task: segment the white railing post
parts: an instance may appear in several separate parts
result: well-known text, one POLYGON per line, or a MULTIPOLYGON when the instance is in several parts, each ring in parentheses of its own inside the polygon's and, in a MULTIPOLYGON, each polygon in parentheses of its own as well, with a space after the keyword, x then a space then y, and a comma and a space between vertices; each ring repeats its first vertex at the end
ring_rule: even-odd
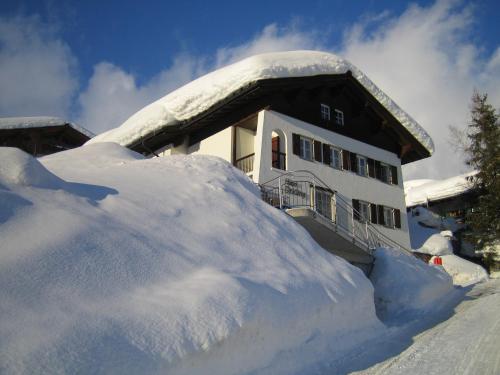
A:
POLYGON ((281 181, 281 177, 279 177, 278 179, 278 183, 279 187, 278 185, 279 201, 279 208, 282 209, 283 205, 282 198, 281 181))

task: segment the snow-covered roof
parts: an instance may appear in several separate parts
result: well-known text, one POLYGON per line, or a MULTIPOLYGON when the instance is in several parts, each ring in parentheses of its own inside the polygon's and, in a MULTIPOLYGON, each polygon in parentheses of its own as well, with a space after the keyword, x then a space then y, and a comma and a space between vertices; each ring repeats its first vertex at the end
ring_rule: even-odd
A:
POLYGON ((406 206, 411 207, 431 201, 454 197, 472 189, 472 177, 476 175, 478 171, 474 171, 442 180, 411 180, 404 183, 406 206))
POLYGON ((404 111, 369 79, 363 72, 347 61, 333 54, 319 51, 290 51, 284 52, 267 53, 253 56, 205 75, 185 85, 143 108, 128 119, 121 126, 96 136, 89 143, 111 141, 125 146, 130 145, 145 136, 161 129, 192 118, 208 109, 237 91, 251 84, 264 79, 271 79, 346 74, 349 70, 355 79, 363 86, 432 154, 434 150, 433 141, 426 131, 409 115, 404 111))
POLYGON ((51 127, 62 126, 67 125, 90 138, 96 136, 91 132, 84 128, 80 126, 57 117, 41 116, 37 116, 35 117, 16 117, 0 118, 0 129, 19 129, 34 128, 51 127))

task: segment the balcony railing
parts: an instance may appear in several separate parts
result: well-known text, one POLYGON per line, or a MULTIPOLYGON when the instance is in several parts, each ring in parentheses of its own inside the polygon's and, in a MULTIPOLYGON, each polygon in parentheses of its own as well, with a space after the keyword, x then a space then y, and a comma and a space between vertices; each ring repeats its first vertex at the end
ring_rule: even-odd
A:
POLYGON ((244 173, 248 173, 253 171, 254 162, 254 158, 255 154, 253 153, 252 153, 236 160, 234 164, 236 168, 241 169, 244 173))
POLYGON ((272 151, 272 167, 277 169, 286 170, 286 153, 284 153, 276 151, 272 151))

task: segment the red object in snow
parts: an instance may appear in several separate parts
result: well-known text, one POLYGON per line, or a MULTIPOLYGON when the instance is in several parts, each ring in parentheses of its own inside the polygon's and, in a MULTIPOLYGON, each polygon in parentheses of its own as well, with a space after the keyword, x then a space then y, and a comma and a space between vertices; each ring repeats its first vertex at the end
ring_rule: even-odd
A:
POLYGON ((433 263, 436 265, 442 265, 442 258, 438 256, 435 256, 433 260, 433 263))

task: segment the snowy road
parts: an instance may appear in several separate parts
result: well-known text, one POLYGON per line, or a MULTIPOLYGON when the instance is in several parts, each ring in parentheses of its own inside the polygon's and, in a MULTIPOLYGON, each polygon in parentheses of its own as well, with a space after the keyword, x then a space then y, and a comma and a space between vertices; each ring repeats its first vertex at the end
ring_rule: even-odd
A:
MULTIPOLYGON (((413 337, 413 343, 399 354, 355 373, 360 374, 437 374, 441 375, 450 374, 500 374, 500 280, 496 279, 477 285, 468 293, 463 301, 455 307, 454 314, 448 319, 413 337)), ((387 347, 394 349, 394 342, 402 339, 396 335, 391 335, 390 339, 393 343, 387 347)), ((384 346, 384 342, 377 342, 378 350, 371 350, 372 354, 380 353, 380 348, 384 346)), ((360 355, 358 359, 366 361, 366 356, 360 355)), ((368 350, 365 355, 371 356, 368 350)))

